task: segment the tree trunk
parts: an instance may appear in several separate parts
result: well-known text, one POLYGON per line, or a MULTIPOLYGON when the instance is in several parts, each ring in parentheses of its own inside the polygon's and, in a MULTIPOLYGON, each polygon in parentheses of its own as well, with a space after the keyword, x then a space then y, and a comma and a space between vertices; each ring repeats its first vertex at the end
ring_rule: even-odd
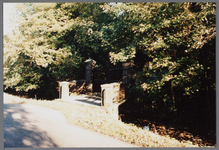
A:
POLYGON ((201 51, 202 51, 203 62, 204 68, 204 81, 206 94, 207 104, 208 102, 207 106, 208 104, 207 108, 208 106, 208 112, 210 117, 210 103, 209 92, 208 88, 209 90, 208 85, 208 80, 207 67, 205 58, 206 56, 204 54, 203 48, 201 51))

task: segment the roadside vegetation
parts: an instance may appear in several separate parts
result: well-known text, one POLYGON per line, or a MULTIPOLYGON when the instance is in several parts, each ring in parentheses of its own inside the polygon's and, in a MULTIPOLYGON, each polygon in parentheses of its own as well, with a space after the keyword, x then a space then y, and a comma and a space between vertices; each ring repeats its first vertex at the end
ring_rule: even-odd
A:
POLYGON ((30 104, 49 108, 54 109, 60 111, 64 114, 67 119, 68 123, 80 126, 86 129, 92 130, 115 138, 116 139, 133 144, 137 146, 144 147, 198 147, 197 145, 193 145, 191 141, 180 142, 177 140, 168 136, 161 136, 157 134, 152 133, 151 131, 143 130, 133 124, 127 124, 120 121, 112 119, 103 107, 95 107, 78 104, 74 103, 64 102, 56 100, 51 101, 45 100, 40 100, 28 99, 19 97, 4 93, 4 100, 19 104, 30 104))

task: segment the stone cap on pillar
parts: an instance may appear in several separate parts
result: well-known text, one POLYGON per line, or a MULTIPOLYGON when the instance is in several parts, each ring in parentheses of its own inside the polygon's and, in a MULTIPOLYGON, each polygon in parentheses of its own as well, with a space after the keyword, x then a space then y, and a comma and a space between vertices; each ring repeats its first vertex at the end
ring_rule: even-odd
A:
POLYGON ((120 83, 111 83, 107 84, 102 84, 101 87, 106 87, 104 88, 109 87, 113 87, 115 85, 120 85, 120 83))
POLYGON ((63 81, 59 82, 60 87, 61 86, 66 85, 68 86, 70 82, 64 81, 63 81))
POLYGON ((101 87, 106 88, 110 88, 114 85, 110 84, 102 84, 101 87))
POLYGON ((92 62, 96 63, 96 61, 90 58, 84 61, 85 63, 92 62))
POLYGON ((92 59, 88 58, 90 59, 88 59, 84 61, 85 63, 90 62, 92 62, 92 59))

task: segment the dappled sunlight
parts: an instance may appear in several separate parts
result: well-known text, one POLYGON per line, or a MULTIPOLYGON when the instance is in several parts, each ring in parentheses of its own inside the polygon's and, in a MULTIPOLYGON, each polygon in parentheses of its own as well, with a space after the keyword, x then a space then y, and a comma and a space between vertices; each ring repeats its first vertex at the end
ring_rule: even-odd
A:
POLYGON ((29 112, 25 111, 22 107, 22 105, 18 106, 13 104, 4 104, 4 146, 5 148, 14 147, 31 147, 35 148, 40 147, 57 147, 57 146, 47 134, 45 131, 43 131, 33 124, 28 121, 27 114, 29 114, 29 112))

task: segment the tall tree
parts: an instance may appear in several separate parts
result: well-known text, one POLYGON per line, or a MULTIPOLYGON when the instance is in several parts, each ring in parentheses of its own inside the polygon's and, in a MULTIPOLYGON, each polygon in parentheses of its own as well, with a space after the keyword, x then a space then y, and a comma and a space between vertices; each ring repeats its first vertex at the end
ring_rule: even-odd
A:
MULTIPOLYGON (((62 69, 57 69, 57 67, 61 68, 62 65, 70 62, 65 60, 67 59, 74 63, 69 64, 72 68, 67 66, 64 68, 70 68, 69 72, 70 72, 80 66, 77 64, 81 62, 80 56, 75 53, 71 53, 71 48, 67 45, 61 45, 59 38, 66 33, 72 24, 76 22, 63 14, 63 12, 56 8, 57 4, 53 3, 47 3, 43 4, 38 3, 34 4, 23 4, 17 5, 18 10, 20 13, 19 22, 19 26, 10 39, 9 42, 4 41, 4 64, 7 71, 5 72, 4 81, 5 88, 14 88, 18 91, 29 91, 38 89, 42 89, 36 93, 39 95, 42 95, 43 90, 46 96, 50 95, 54 99, 54 93, 56 85, 56 80, 55 75, 60 75, 56 78, 62 78, 60 72, 62 69), (45 92, 45 88, 49 90, 45 92)), ((44 98, 45 96, 38 96, 44 98)), ((63 75, 64 77, 67 75, 63 75)))
POLYGON ((206 119, 210 116, 215 116, 215 44, 216 28, 215 24, 216 8, 216 3, 123 3, 111 6, 106 4, 102 6, 104 11, 109 14, 113 15, 116 21, 108 25, 104 31, 104 39, 108 41, 108 44, 113 46, 113 49, 110 53, 110 58, 112 62, 124 61, 130 59, 134 59, 134 76, 136 85, 133 87, 134 93, 132 100, 135 96, 137 102, 142 102, 145 106, 146 110, 153 110, 155 116, 162 119, 172 119, 172 115, 186 115, 194 119, 199 115, 204 117, 200 120, 206 119), (194 109, 194 105, 199 108, 194 109))
POLYGON ((38 95, 47 89, 49 89, 47 95, 53 95, 56 85, 57 87, 56 81, 77 79, 84 78, 83 70, 84 71, 83 63, 85 59, 92 58, 97 61, 97 65, 100 68, 104 68, 110 49, 106 47, 102 39, 102 28, 103 24, 106 24, 112 20, 110 16, 102 12, 101 3, 26 3, 23 4, 18 4, 17 8, 20 15, 19 20, 19 25, 13 36, 11 36, 9 42, 4 41, 4 61, 5 71, 4 82, 5 88, 12 88, 18 91, 33 91, 38 93, 38 95), (50 84, 50 88, 46 87, 50 84))

